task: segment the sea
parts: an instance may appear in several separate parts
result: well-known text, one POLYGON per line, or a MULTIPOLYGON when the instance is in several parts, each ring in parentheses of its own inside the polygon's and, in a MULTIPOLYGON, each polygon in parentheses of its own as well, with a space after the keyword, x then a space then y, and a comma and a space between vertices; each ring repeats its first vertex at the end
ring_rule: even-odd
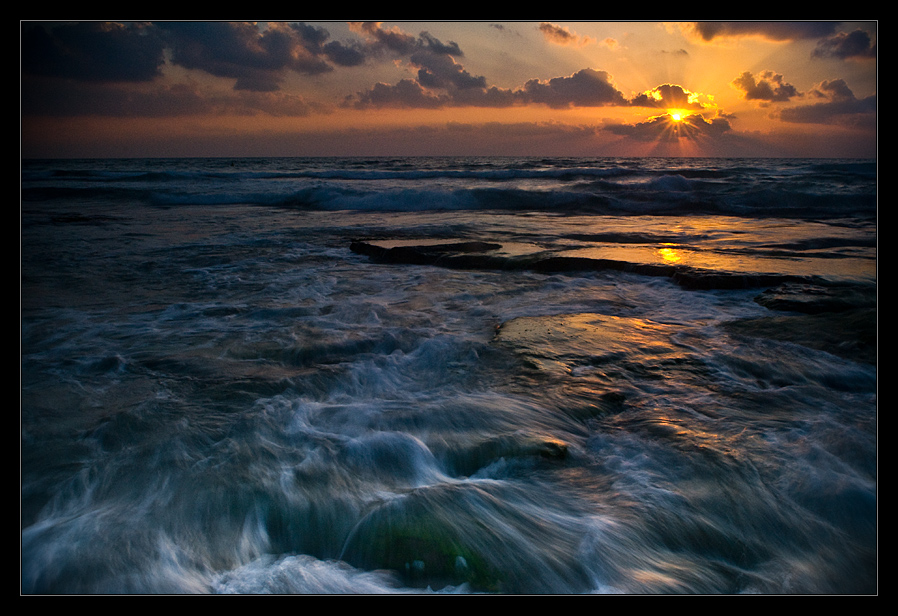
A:
POLYGON ((21 594, 585 595, 868 595, 878 593, 877 422, 877 161, 850 159, 435 157, 219 158, 22 160, 20 202, 20 372, 21 594))

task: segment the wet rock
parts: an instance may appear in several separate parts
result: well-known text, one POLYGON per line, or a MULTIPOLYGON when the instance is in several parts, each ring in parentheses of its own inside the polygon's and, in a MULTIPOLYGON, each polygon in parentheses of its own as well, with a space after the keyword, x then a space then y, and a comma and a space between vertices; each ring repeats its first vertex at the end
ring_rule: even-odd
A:
POLYGON ((873 286, 864 288, 854 287, 826 286, 807 284, 787 283, 764 291, 754 300, 759 304, 772 310, 788 311, 809 314, 816 314, 874 307, 876 302, 876 290, 873 286))
POLYGON ((765 317, 735 321, 725 325, 725 329, 736 334, 790 342, 811 348, 824 351, 843 358, 875 365, 877 352, 876 308, 867 308, 814 314, 802 314, 765 317))

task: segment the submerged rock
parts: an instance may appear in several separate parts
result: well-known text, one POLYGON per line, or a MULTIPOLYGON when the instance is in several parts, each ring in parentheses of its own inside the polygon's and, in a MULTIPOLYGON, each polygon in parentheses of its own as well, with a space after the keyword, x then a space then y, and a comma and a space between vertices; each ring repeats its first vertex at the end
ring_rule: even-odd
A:
POLYGON ((851 360, 875 365, 877 352, 877 314, 875 286, 828 286, 809 284, 786 283, 766 290, 755 298, 755 302, 777 313, 771 316, 739 320, 726 324, 724 328, 733 333, 795 343, 851 360))
POLYGON ((482 550, 458 521, 445 516, 439 507, 433 506, 432 490, 421 490, 389 501, 373 510, 358 526, 349 540, 341 558, 357 567, 379 570, 383 569, 395 571, 411 586, 420 588, 429 587, 438 590, 448 585, 468 584, 477 591, 495 592, 503 585, 500 573, 489 564, 482 550))
POLYGON ((428 244, 415 244, 392 246, 383 246, 367 242, 355 241, 349 246, 353 252, 365 255, 377 262, 382 263, 424 265, 440 265, 446 267, 457 267, 485 268, 499 266, 499 262, 492 259, 487 253, 500 249, 502 244, 475 241, 428 244))
POLYGON ((875 365, 877 357, 877 329, 875 308, 868 308, 813 314, 783 315, 740 320, 729 323, 723 327, 732 333, 795 343, 851 360, 875 365))
POLYGON ((786 283, 766 290, 754 299, 758 304, 773 310, 790 311, 808 314, 817 314, 829 312, 837 312, 861 308, 869 308, 875 306, 876 300, 876 287, 834 286, 827 286, 807 284, 786 283))
POLYGON ((589 272, 613 271, 669 278, 686 289, 738 289, 771 286, 784 283, 810 283, 814 279, 793 275, 719 271, 682 265, 596 256, 581 256, 575 251, 557 251, 537 249, 524 253, 505 251, 503 244, 489 242, 471 241, 399 244, 390 246, 390 242, 370 242, 357 240, 350 243, 350 249, 355 253, 367 256, 376 263, 389 264, 428 265, 455 269, 478 270, 532 271, 548 274, 571 274, 589 272))
POLYGON ((530 457, 546 460, 563 460, 568 456, 569 444, 554 437, 521 433, 512 433, 487 438, 467 448, 453 452, 449 456, 449 465, 454 473, 464 476, 470 476, 482 468, 500 459, 526 458, 530 457))
POLYGON ((474 592, 527 593, 574 593, 587 591, 590 582, 578 554, 584 528, 545 524, 545 514, 550 507, 563 507, 556 495, 546 495, 544 503, 532 493, 505 482, 453 482, 424 487, 391 497, 376 505, 358 524, 348 540, 340 559, 360 569, 395 571, 410 586, 438 590, 447 586, 465 586, 474 592), (534 542, 541 546, 541 550, 532 550, 534 542))

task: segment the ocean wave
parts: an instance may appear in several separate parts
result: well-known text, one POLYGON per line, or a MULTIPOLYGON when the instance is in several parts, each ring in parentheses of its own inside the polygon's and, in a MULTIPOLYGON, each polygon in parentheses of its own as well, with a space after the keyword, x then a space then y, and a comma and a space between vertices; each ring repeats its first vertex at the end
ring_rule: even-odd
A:
POLYGON ((104 161, 90 165, 71 161, 27 162, 23 167, 21 198, 24 202, 57 201, 125 201, 152 206, 175 207, 180 206, 253 205, 329 211, 346 210, 378 212, 480 210, 649 215, 709 213, 753 217, 803 217, 876 216, 875 164, 863 161, 717 161, 713 162, 612 159, 410 159, 282 159, 229 161, 225 159, 140 161, 104 161))

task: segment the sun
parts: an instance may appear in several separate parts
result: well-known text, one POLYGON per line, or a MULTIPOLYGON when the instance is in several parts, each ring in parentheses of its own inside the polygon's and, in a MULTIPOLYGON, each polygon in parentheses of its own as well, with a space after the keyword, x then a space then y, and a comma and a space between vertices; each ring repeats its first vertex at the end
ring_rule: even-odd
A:
POLYGON ((685 120, 688 114, 684 111, 679 109, 668 109, 668 115, 671 121, 677 123, 681 122, 685 120))

